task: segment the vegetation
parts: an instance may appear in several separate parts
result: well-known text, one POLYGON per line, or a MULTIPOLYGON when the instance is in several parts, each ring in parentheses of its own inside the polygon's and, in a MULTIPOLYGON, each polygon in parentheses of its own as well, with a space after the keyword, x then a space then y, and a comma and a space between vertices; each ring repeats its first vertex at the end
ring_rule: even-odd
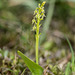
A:
POLYGON ((75 60, 74 56, 75 58, 74 54, 73 49, 68 39, 67 40, 68 44, 69 44, 72 55, 71 62, 72 63, 68 62, 66 70, 65 75, 73 74, 74 75, 75 71, 75 60), (71 67, 71 71, 70 69, 70 65, 72 65, 71 67))
POLYGON ((19 0, 15 2, 15 0, 0 0, 0 75, 74 75, 75 73, 75 57, 74 53, 75 47, 75 23, 74 19, 75 15, 75 3, 72 1, 66 0, 46 0, 46 4, 44 0, 19 0), (67 37, 64 37, 64 33, 65 35, 67 37), (33 13, 34 11, 34 15, 33 13), (36 39, 36 43, 35 41, 36 39))
POLYGON ((36 63, 35 63, 29 59, 20 52, 18 50, 18 54, 21 56, 25 63, 28 67, 32 73, 32 75, 42 75, 43 73, 43 68, 38 65, 38 54, 39 40, 39 35, 40 37, 39 31, 40 25, 41 27, 40 21, 43 20, 43 19, 45 16, 44 12, 45 14, 44 7, 45 2, 44 2, 40 5, 39 3, 38 8, 36 8, 35 12, 34 10, 34 15, 35 15, 32 21, 32 24, 34 24, 33 30, 37 31, 36 32, 36 63))

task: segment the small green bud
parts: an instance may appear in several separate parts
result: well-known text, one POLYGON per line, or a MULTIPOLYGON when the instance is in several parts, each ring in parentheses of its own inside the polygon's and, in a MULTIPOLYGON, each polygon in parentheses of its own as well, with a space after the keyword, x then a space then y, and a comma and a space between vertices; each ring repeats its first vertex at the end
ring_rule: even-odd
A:
POLYGON ((35 24, 33 27, 33 31, 36 30, 35 24))
POLYGON ((44 1, 41 6, 42 7, 45 5, 46 1, 44 1))

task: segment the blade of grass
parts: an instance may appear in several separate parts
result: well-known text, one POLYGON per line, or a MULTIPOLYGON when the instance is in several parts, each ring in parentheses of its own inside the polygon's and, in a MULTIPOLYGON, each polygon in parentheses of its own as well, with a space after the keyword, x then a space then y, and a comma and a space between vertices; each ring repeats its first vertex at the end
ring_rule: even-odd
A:
POLYGON ((21 74, 22 75, 24 75, 24 73, 26 69, 26 67, 21 74))
POLYGON ((68 62, 65 72, 65 75, 69 75, 70 73, 70 62, 68 62))
POLYGON ((71 59, 72 63, 72 71, 74 71, 74 62, 75 62, 73 49, 68 38, 66 36, 66 39, 69 45, 72 55, 72 61, 71 59))

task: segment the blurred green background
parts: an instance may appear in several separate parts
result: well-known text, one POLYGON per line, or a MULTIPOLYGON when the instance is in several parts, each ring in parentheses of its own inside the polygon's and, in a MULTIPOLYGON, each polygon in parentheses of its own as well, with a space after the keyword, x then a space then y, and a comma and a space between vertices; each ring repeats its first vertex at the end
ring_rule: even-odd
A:
MULTIPOLYGON (((64 34, 68 37, 72 45, 74 50, 75 50, 75 2, 71 1, 55 0, 46 0, 45 11, 46 16, 42 22, 42 25, 40 29, 40 34, 41 32, 40 39, 40 44, 39 49, 40 55, 39 53, 40 59, 40 65, 41 63, 41 58, 46 58, 44 62, 45 63, 47 64, 52 63, 56 61, 61 58, 66 56, 66 52, 68 54, 70 52, 69 47, 64 36, 64 34), (52 56, 51 54, 52 52, 52 56), (49 60, 50 59, 52 60, 49 60)), ((9 51, 9 54, 17 51, 18 50, 22 51, 23 52, 29 57, 34 60, 35 60, 35 31, 32 30, 33 24, 32 26, 33 13, 38 4, 39 3, 43 3, 41 2, 45 0, 0 0, 0 48, 4 51, 9 51)), ((14 57, 14 54, 13 55, 14 57)))

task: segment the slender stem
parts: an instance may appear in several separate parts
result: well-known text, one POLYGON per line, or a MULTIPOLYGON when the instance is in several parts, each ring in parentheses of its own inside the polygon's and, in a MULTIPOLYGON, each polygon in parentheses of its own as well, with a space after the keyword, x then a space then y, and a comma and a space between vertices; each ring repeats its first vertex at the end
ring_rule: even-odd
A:
POLYGON ((38 15, 38 19, 36 32, 36 62, 38 65, 38 54, 39 42, 39 22, 40 24, 39 19, 39 13, 38 15))

